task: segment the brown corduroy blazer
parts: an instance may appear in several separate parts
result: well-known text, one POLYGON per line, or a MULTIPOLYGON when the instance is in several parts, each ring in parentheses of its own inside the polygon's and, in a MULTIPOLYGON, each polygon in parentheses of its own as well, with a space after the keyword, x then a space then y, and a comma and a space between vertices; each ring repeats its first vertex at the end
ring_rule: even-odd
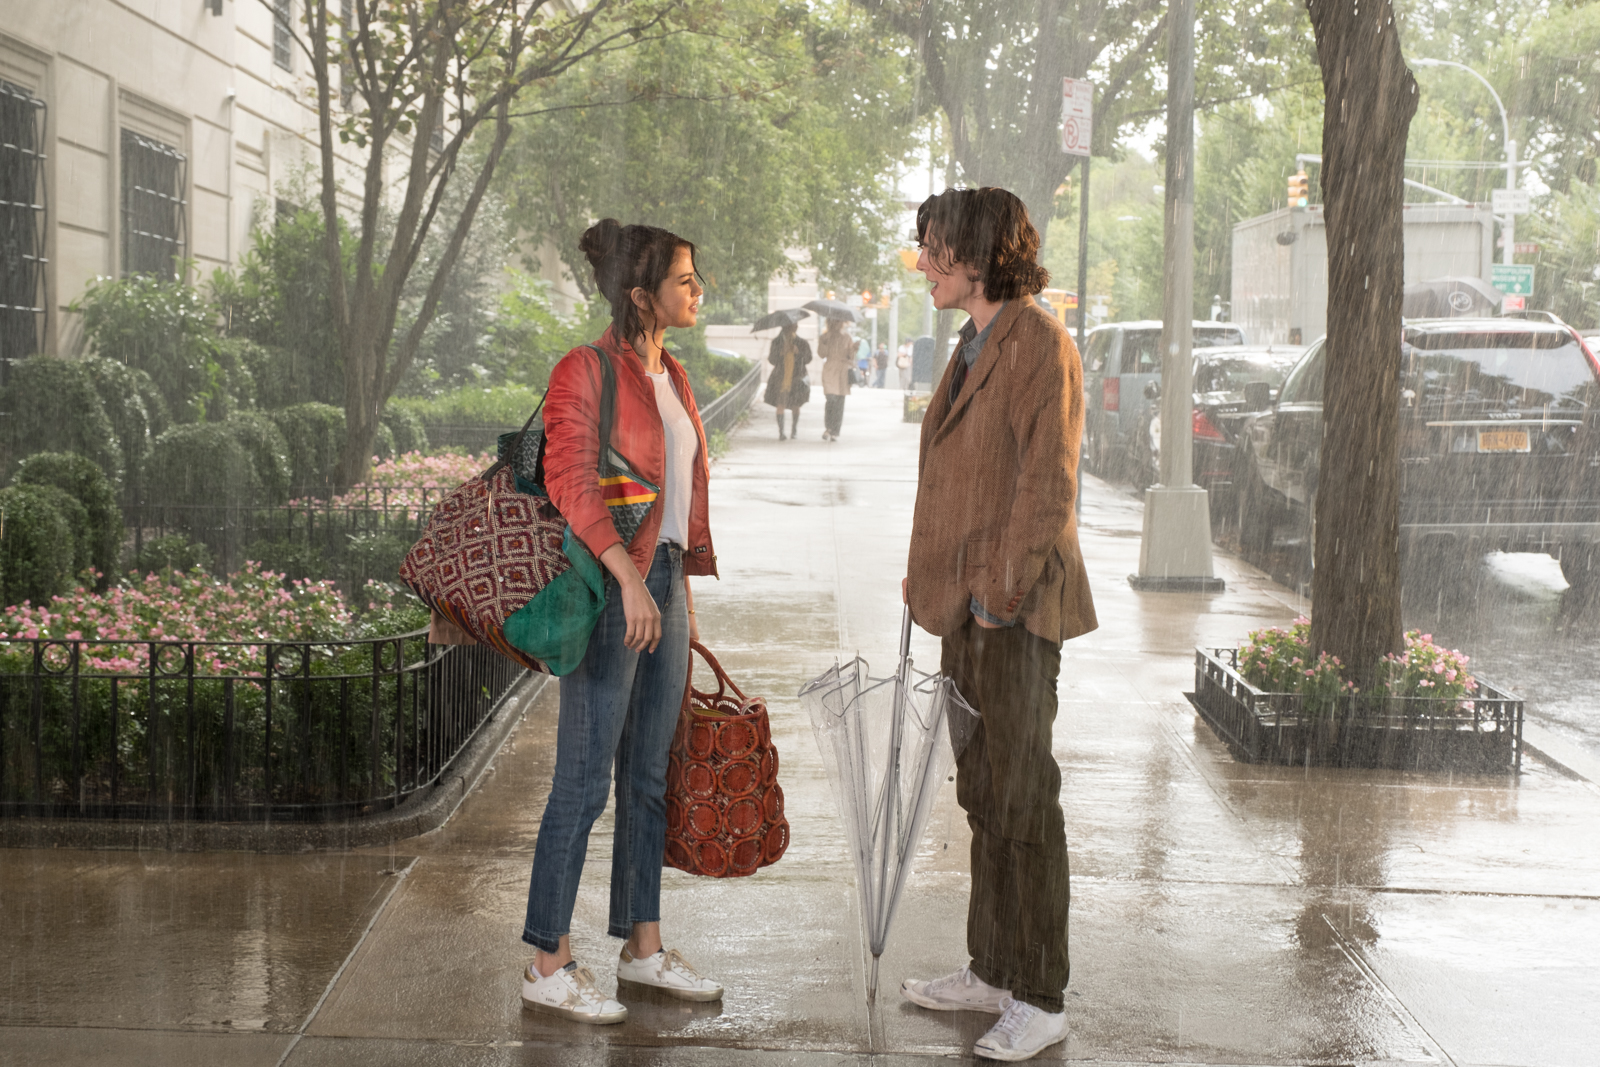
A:
POLYGON ((908 598, 913 618, 923 629, 940 636, 953 634, 969 616, 972 597, 992 616, 1015 621, 1043 639, 1060 642, 1098 627, 1079 544, 1074 509, 1079 448, 1084 414, 1081 359, 1063 325, 1025 296, 1006 304, 953 405, 948 394, 956 360, 952 359, 927 408, 921 430, 918 487, 908 565, 908 598))

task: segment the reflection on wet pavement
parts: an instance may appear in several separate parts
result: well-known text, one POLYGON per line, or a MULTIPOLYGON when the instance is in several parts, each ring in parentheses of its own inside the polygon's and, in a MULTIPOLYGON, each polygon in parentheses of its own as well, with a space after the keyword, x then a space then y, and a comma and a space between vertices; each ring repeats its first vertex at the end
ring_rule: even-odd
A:
MULTIPOLYGON (((720 1006, 631 999, 627 1024, 590 1031, 523 1012, 517 995, 527 874, 554 756, 555 688, 546 689, 452 821, 401 849, 298 857, 6 853, 0 879, 4 1000, 0 1062, 127 1063, 252 1062, 302 1064, 590 1065, 918 1065, 966 1055, 990 1017, 913 1009, 895 994, 902 977, 941 974, 964 962, 967 830, 950 786, 942 790, 885 954, 879 1003, 865 1003, 865 956, 842 828, 796 691, 837 657, 860 652, 880 667, 892 659, 913 491, 916 427, 900 424, 897 393, 853 397, 849 436, 835 444, 770 440, 766 419, 740 432, 712 478, 713 522, 724 579, 695 586, 704 639, 745 689, 769 697, 794 843, 783 862, 748 879, 717 881, 664 872, 663 927, 668 940, 729 988, 720 1006)), ((1600 1036, 1587 962, 1600 953, 1600 857, 1592 847, 1600 790, 1529 760, 1520 779, 1240 765, 1185 703, 1195 645, 1235 644, 1249 628, 1290 621, 1305 603, 1261 572, 1220 554, 1228 591, 1216 597, 1131 593, 1124 578, 1137 562, 1138 501, 1089 479, 1082 538, 1103 626, 1066 646, 1055 735, 1074 866, 1069 1041, 1044 1057, 1138 1063, 1591 1065, 1600 1036)), ((610 814, 595 827, 574 923, 574 951, 609 989, 617 943, 605 937, 610 814)), ((938 641, 919 632, 912 649, 922 667, 937 664, 938 641)))

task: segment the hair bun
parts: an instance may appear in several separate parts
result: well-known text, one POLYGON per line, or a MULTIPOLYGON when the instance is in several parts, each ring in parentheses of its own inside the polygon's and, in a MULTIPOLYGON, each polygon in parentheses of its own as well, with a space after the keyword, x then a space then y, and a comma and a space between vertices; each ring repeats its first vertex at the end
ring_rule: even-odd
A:
POLYGON ((579 250, 584 253, 590 264, 597 272, 601 270, 603 263, 615 255, 621 242, 622 226, 616 218, 605 218, 588 228, 582 235, 579 241, 579 250))

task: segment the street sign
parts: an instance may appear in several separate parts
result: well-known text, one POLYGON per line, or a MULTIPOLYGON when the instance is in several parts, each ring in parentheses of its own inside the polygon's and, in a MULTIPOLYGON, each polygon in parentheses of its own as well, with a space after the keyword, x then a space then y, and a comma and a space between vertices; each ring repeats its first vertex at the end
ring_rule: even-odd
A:
POLYGON ((1087 79, 1063 78, 1061 146, 1064 153, 1087 157, 1091 154, 1090 149, 1092 132, 1093 84, 1087 79))
POLYGON ((1541 247, 1540 243, 1530 242, 1514 242, 1514 254, 1521 255, 1536 255, 1540 253, 1541 247))
POLYGON ((1497 214, 1526 214, 1531 212, 1531 199, 1528 191, 1515 189, 1494 189, 1491 195, 1491 204, 1493 212, 1497 214))
POLYGON ((1534 266, 1529 264, 1490 264, 1490 285, 1506 295, 1533 295, 1534 266))
POLYGON ((1506 312, 1525 310, 1526 302, 1526 297, 1521 295, 1510 295, 1505 297, 1502 306, 1502 310, 1506 312))

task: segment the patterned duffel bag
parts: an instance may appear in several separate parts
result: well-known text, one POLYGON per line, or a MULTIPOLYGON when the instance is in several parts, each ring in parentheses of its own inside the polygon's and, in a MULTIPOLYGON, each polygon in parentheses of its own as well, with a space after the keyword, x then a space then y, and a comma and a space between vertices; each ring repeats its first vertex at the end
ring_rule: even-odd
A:
POLYGON ((711 877, 742 877, 779 860, 789 845, 789 825, 785 816, 783 791, 778 782, 778 754, 772 739, 765 700, 746 696, 731 680, 714 656, 698 642, 691 645, 690 671, 669 758, 666 801, 667 813, 665 864, 689 873, 711 877), (700 654, 718 680, 715 693, 700 691, 693 686, 694 653, 700 654))

